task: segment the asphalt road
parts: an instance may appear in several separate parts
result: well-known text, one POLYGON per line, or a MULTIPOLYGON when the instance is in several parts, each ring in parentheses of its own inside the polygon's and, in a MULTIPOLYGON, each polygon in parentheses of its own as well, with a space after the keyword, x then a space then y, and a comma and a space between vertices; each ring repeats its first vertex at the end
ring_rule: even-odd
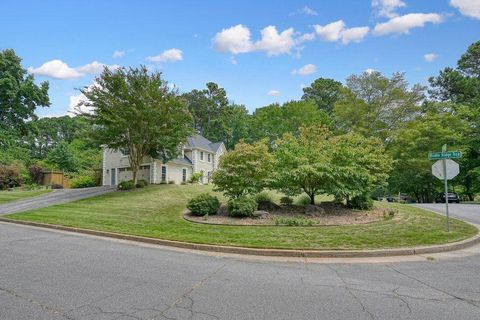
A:
POLYGON ((0 215, 8 214, 51 206, 96 196, 116 190, 116 187, 102 186, 98 187, 75 189, 58 189, 46 194, 40 196, 29 198, 0 205, 0 215))
MULTIPOLYGON (((463 204, 449 203, 449 214, 454 217, 473 223, 480 225, 480 205, 476 204, 463 204)), ((431 203, 427 204, 415 204, 415 206, 437 212, 443 214, 446 212, 446 207, 444 203, 431 203)))
POLYGON ((0 319, 247 319, 356 319, 480 319, 480 248, 471 249, 471 254, 457 258, 401 262, 358 264, 323 264, 303 262, 259 261, 197 254, 150 246, 0 223, 0 319))

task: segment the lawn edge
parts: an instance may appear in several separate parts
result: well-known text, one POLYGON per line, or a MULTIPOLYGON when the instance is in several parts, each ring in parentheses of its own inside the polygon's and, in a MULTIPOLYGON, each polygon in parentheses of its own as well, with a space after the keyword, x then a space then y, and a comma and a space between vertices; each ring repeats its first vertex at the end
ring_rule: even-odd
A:
POLYGON ((464 249, 480 243, 480 233, 477 225, 472 224, 477 230, 477 235, 463 240, 445 244, 429 246, 424 246, 384 249, 358 250, 327 250, 305 249, 280 249, 254 248, 230 246, 203 244, 171 240, 138 236, 111 232, 49 224, 29 221, 17 220, 0 217, 0 222, 31 226, 64 231, 118 239, 172 247, 185 249, 224 253, 259 256, 284 257, 323 258, 358 258, 377 257, 402 256, 437 253, 464 249))

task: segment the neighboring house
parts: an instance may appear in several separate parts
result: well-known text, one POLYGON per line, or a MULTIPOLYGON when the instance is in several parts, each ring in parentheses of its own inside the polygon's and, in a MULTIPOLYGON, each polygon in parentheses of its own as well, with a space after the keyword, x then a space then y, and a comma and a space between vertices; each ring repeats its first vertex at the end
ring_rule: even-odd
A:
MULTIPOLYGON (((217 169, 220 157, 227 150, 222 142, 213 143, 207 139, 200 135, 196 134, 188 139, 186 144, 182 146, 181 151, 178 157, 167 162, 163 163, 161 159, 155 159, 151 157, 145 157, 136 178, 145 180, 149 183, 154 184, 167 183, 172 181, 177 184, 189 181, 193 173, 203 173, 200 183, 209 183, 213 172, 217 169)), ((132 173, 127 152, 119 150, 115 150, 104 148, 103 153, 103 185, 116 185, 123 181, 132 179, 132 173)))

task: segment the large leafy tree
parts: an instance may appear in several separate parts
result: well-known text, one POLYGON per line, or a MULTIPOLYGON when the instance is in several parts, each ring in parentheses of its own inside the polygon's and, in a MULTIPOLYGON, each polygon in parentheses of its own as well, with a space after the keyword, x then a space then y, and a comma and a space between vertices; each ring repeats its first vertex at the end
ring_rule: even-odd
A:
POLYGON ((424 99, 424 88, 419 85, 415 85, 410 89, 403 73, 394 73, 392 77, 388 78, 384 76, 379 72, 365 72, 360 75, 352 75, 347 80, 347 88, 341 96, 334 108, 334 115, 337 127, 343 131, 352 131, 360 133, 368 137, 379 137, 385 144, 389 143, 392 132, 407 122, 415 118, 421 111, 421 104, 424 99))
POLYGON ((302 100, 311 100, 317 105, 319 109, 324 110, 328 113, 332 113, 334 105, 339 99, 341 95, 342 91, 342 84, 336 80, 325 78, 318 78, 307 87, 303 88, 302 100))
POLYGON ((36 118, 35 111, 37 107, 48 107, 50 103, 48 95, 49 82, 43 82, 39 85, 35 84, 33 75, 28 74, 27 70, 22 67, 21 60, 11 48, 0 52, 0 130, 24 134, 26 130, 25 121, 36 118))
POLYGON ((297 136, 300 126, 322 125, 329 126, 331 122, 330 118, 326 112, 318 109, 313 101, 309 100, 307 101, 291 101, 281 105, 277 104, 273 104, 256 110, 250 120, 250 139, 254 141, 266 138, 272 142, 281 137, 286 133, 291 133, 297 136))
POLYGON ((273 155, 269 152, 269 148, 266 140, 262 140, 251 144, 246 143, 242 141, 236 145, 234 150, 229 151, 221 157, 218 170, 213 173, 213 182, 216 191, 222 191, 227 197, 234 198, 244 195, 254 194, 260 192, 269 185, 269 181, 274 163, 273 155))
POLYGON ((81 90, 88 100, 85 105, 92 108, 92 113, 88 116, 94 125, 94 135, 99 144, 103 144, 112 149, 128 149, 130 163, 132 168, 134 184, 137 182, 137 173, 145 156, 159 157, 166 161, 178 155, 178 146, 185 141, 192 131, 192 118, 183 100, 179 98, 176 92, 169 89, 167 82, 161 78, 161 73, 157 72, 150 73, 145 66, 139 68, 121 68, 114 70, 105 68, 101 75, 95 79, 96 85, 81 90))

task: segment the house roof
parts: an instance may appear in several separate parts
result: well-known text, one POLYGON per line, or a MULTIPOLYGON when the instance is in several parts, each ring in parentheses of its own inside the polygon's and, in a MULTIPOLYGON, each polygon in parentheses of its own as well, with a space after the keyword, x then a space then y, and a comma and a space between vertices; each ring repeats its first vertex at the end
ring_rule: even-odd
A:
POLYGON ((189 148, 194 148, 203 149, 215 153, 218 149, 222 143, 223 142, 217 142, 213 143, 209 140, 199 134, 194 134, 194 135, 188 138, 186 147, 189 148))
POLYGON ((191 166, 193 165, 191 161, 188 157, 185 156, 184 158, 176 158, 169 161, 170 162, 181 165, 187 165, 191 166))

